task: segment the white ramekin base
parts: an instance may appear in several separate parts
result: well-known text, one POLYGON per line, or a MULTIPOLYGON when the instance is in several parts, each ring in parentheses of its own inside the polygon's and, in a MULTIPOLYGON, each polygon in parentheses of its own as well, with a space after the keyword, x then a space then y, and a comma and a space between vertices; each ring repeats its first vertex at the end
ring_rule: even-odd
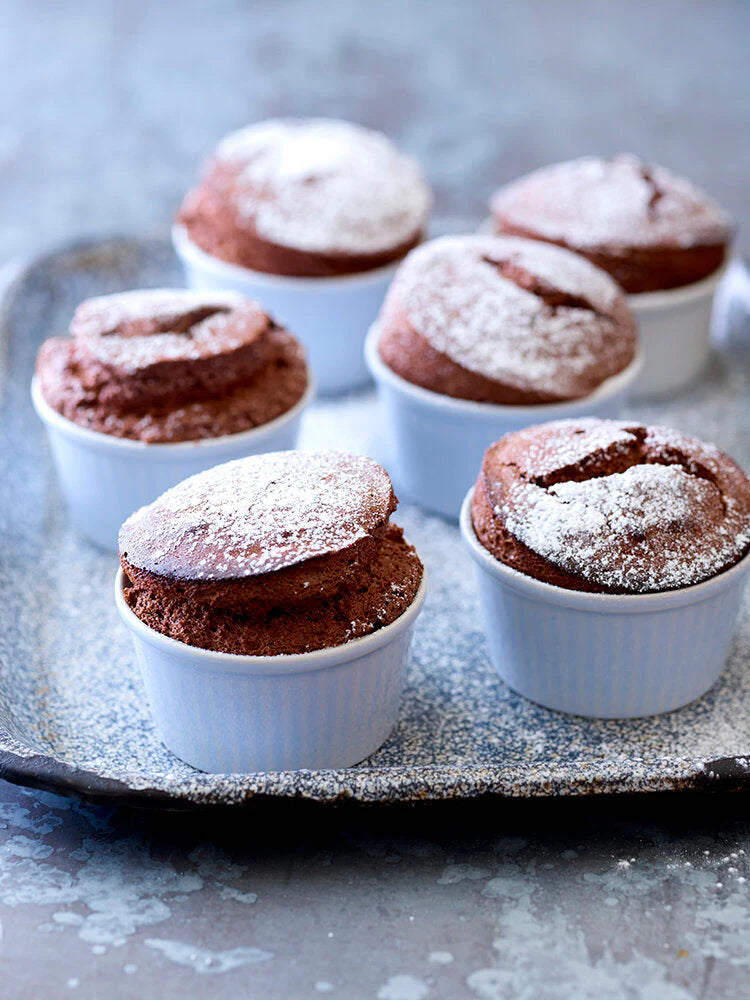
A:
POLYGON ((99 546, 116 551, 119 528, 130 514, 185 478, 221 463, 263 452, 293 449, 296 443, 302 412, 315 393, 311 382, 301 400, 290 410, 271 422, 246 432, 201 441, 159 444, 149 444, 116 437, 82 428, 55 411, 44 399, 35 379, 32 384, 32 399, 37 413, 45 424, 61 491, 66 502, 70 519, 76 530, 99 546))
POLYGON ((633 391, 635 396, 644 397, 664 395, 677 391, 695 380, 705 367, 710 351, 710 325, 714 294, 725 271, 723 267, 704 280, 684 287, 664 291, 628 295, 628 301, 637 321, 644 364, 633 391))
POLYGON ((327 278, 301 278, 272 275, 233 265, 207 254, 190 241, 183 227, 177 226, 172 230, 174 247, 183 264, 188 287, 200 290, 232 290, 256 301, 304 343, 320 394, 334 394, 360 387, 370 380, 363 356, 363 345, 367 331, 376 318, 398 263, 359 274, 327 278))
POLYGON ((387 459, 385 463, 401 497, 450 519, 457 520, 467 488, 476 480, 486 448, 505 434, 542 421, 587 416, 616 417, 641 364, 638 356, 624 372, 609 380, 588 398, 567 403, 519 407, 503 406, 456 399, 423 389, 401 378, 382 361, 377 348, 378 332, 376 324, 368 335, 365 348, 366 359, 377 386, 387 459))
POLYGON ((351 766, 370 756, 385 742, 397 718, 413 627, 425 597, 425 578, 413 602, 399 619, 377 632, 337 647, 308 653, 270 657, 239 656, 197 649, 159 634, 141 622, 124 601, 121 569, 116 578, 115 594, 118 611, 130 631, 156 728, 163 742, 179 758, 197 768, 212 773, 242 773, 264 771, 341 768, 351 766))
POLYGON ((476 566, 481 605, 491 662, 503 681, 520 694, 545 707, 577 715, 602 718, 634 718, 662 713, 678 708, 700 697, 716 682, 726 661, 750 567, 750 555, 726 572, 703 583, 679 590, 647 595, 603 595, 566 590, 527 576, 497 561, 477 540, 471 517, 472 488, 466 498, 461 513, 461 532, 476 566))

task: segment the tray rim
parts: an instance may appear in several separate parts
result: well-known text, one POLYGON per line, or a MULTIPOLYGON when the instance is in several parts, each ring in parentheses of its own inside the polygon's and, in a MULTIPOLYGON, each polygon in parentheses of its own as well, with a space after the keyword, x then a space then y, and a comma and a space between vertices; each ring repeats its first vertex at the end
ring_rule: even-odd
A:
MULTIPOLYGON (((146 809, 185 810, 241 808, 264 801, 315 803, 328 806, 350 803, 372 806, 392 806, 480 799, 511 800, 569 799, 603 795, 612 796, 655 795, 671 792, 721 792, 750 790, 750 754, 707 759, 699 757, 658 757, 643 760, 650 764, 668 761, 677 772, 664 776, 651 787, 627 787, 627 777, 606 777, 596 773, 592 761, 577 765, 576 777, 565 775, 565 789, 556 788, 554 772, 551 777, 520 780, 513 765, 455 767, 457 782, 438 791, 430 787, 429 776, 440 774, 444 778, 447 768, 433 765, 408 766, 416 781, 387 798, 370 795, 362 786, 369 775, 382 774, 395 768, 356 768, 310 774, 328 774, 331 780, 330 788, 310 795, 299 789, 281 788, 251 786, 231 798, 209 797, 195 789, 167 790, 149 785, 137 787, 28 747, 28 755, 12 748, 25 745, 0 725, 0 778, 17 785, 39 789, 88 802, 146 809)), ((119 246, 151 246, 166 249, 170 244, 168 232, 156 231, 147 233, 94 233, 63 241, 21 262, 8 261, 1 270, 11 278, 0 291, 0 348, 4 354, 12 302, 37 270, 65 256, 119 246)), ((274 772, 264 772, 272 780, 274 772)))
MULTIPOLYGON (((747 790, 750 785, 750 758, 739 755, 708 760, 685 758, 692 770, 666 777, 651 788, 627 788, 627 778, 605 780, 582 767, 574 783, 566 777, 566 788, 563 793, 550 781, 508 782, 513 766, 456 768, 456 774, 465 780, 476 772, 488 779, 472 788, 455 787, 451 793, 430 791, 428 786, 397 794, 388 799, 363 794, 345 783, 338 790, 327 794, 305 794, 301 791, 249 788, 241 795, 232 799, 212 799, 184 790, 178 793, 150 786, 135 788, 118 779, 107 777, 47 755, 36 753, 25 756, 6 749, 9 734, 0 727, 0 778, 14 784, 51 792, 91 803, 120 805, 134 808, 185 811, 211 808, 241 809, 263 801, 302 802, 331 807, 347 803, 371 806, 394 806, 487 799, 520 801, 663 794, 674 792, 714 793, 747 790)), ((427 765, 409 768, 410 774, 426 778, 432 774, 444 776, 447 769, 427 765)), ((359 778, 382 771, 376 768, 355 768, 329 774, 355 775, 359 778)), ((676 763, 675 758, 655 758, 651 764, 662 760, 676 763)))

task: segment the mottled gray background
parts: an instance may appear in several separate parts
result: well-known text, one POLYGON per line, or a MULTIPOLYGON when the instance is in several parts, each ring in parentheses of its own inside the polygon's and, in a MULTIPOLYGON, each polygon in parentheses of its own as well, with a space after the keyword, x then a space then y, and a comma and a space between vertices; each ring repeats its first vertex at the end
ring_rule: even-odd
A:
POLYGON ((748 221, 747 182, 750 154, 749 5, 745 3, 653 2, 469 2, 432 0, 341 2, 195 2, 3 0, 0 9, 2 119, 0 123, 0 231, 6 253, 28 252, 79 232, 152 229, 166 225, 203 157, 223 132, 268 114, 318 114, 347 117, 387 131, 422 160, 437 191, 437 211, 452 214, 481 214, 492 187, 538 165, 588 152, 636 151, 683 171, 714 193, 742 221, 748 221))
MULTIPOLYGON (((4 999, 202 996, 414 1000, 468 997, 483 1000, 687 1000, 746 997, 750 954, 750 828, 745 797, 618 800, 323 813, 296 809, 191 817, 130 814, 0 785, 0 994, 4 999)), ((200 159, 222 132, 267 114, 324 114, 348 117, 386 130, 426 163, 441 214, 480 215, 491 187, 530 167, 583 152, 638 151, 689 174, 726 204, 744 228, 739 245, 749 249, 750 216, 746 194, 750 152, 750 3, 669 2, 399 3, 70 2, 2 0, 0 15, 0 263, 81 234, 164 230, 200 159)))

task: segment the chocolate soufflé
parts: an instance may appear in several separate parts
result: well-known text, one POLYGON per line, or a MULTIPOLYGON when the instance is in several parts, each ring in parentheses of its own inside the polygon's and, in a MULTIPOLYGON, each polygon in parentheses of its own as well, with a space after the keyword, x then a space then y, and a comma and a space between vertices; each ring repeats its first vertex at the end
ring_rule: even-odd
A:
POLYGON ((197 246, 221 260, 257 271, 289 276, 328 277, 367 271, 396 261, 421 240, 430 209, 430 191, 416 162, 399 152, 384 135, 346 122, 323 119, 278 119, 258 123, 225 136, 207 163, 200 184, 186 195, 177 219, 197 246))
POLYGON ((224 464, 184 481, 132 515, 120 530, 119 549, 124 576, 124 598, 135 614, 152 629, 189 645, 226 653, 267 656, 305 652, 337 646, 385 627, 400 617, 415 599, 424 569, 413 547, 404 540, 402 529, 389 522, 397 503, 387 472, 372 459, 340 453, 288 451, 259 455, 224 464))
POLYGON ((732 222, 720 206, 690 182, 661 166, 651 165, 632 155, 624 154, 608 159, 589 156, 543 168, 499 189, 491 200, 492 219, 496 233, 523 236, 553 243, 586 256, 591 262, 610 273, 627 293, 638 293, 670 289, 696 282, 714 273, 725 260, 732 234, 732 222))
POLYGON ((58 413, 80 426, 109 435, 152 443, 177 442, 219 437, 256 428, 284 414, 302 398, 309 382, 303 350, 294 337, 275 323, 258 305, 235 294, 162 289, 133 291, 85 300, 77 309, 70 327, 70 337, 52 337, 40 347, 35 372, 43 398, 58 413))
POLYGON ((564 588, 601 593, 636 594, 673 590, 702 582, 737 564, 750 548, 750 481, 736 463, 719 449, 666 427, 590 419, 552 422, 506 435, 487 450, 476 485, 472 507, 473 524, 478 540, 497 560, 531 577, 564 588))
POLYGON ((377 322, 378 351, 383 362, 406 381, 434 392, 461 399, 513 406, 563 402, 585 397, 630 365, 637 352, 637 328, 622 292, 609 276, 579 256, 547 244, 517 238, 473 235, 438 238, 412 251, 397 272, 377 322))

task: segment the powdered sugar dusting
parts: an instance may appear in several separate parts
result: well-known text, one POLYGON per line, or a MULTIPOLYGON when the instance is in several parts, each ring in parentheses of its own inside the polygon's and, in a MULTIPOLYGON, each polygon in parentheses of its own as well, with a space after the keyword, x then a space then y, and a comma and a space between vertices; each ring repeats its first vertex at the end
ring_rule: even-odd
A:
POLYGON ((589 457, 604 452, 626 454, 638 439, 629 426, 615 421, 585 418, 576 420, 563 420, 551 422, 545 425, 550 430, 557 429, 558 433, 540 438, 530 433, 524 443, 525 459, 525 470, 533 470, 534 477, 543 478, 560 469, 584 464, 589 457))
POLYGON ((721 452, 666 428, 629 428, 614 422, 584 421, 582 434, 576 433, 577 422, 565 421, 547 425, 541 439, 529 432, 519 477, 514 478, 503 501, 494 508, 509 531, 529 548, 562 569, 608 589, 626 592, 645 592, 679 588, 705 580, 735 562, 750 545, 750 491, 739 498, 721 486, 727 482, 720 469, 721 452), (578 481, 571 479, 544 485, 544 478, 577 465, 585 469, 586 459, 604 451, 610 456, 630 453, 641 438, 648 453, 623 471, 578 481), (674 465, 675 449, 685 458, 674 465))
POLYGON ((120 531, 120 550, 133 564, 161 575, 198 580, 225 579, 255 576, 348 548, 388 519, 393 491, 387 473, 373 459, 334 452, 288 452, 267 453, 227 463, 189 478, 131 516, 120 531))
POLYGON ((416 162, 400 153, 385 136, 348 123, 323 119, 271 120, 244 128, 226 137, 215 151, 217 161, 240 166, 235 202, 239 215, 252 224, 261 237, 278 244, 312 252, 333 252, 360 254, 384 252, 415 239, 425 226, 430 204, 430 192, 416 162))
POLYGON ((439 238, 412 251, 400 269, 388 300, 403 307, 413 328, 435 348, 466 369, 496 381, 509 383, 530 391, 576 395, 582 374, 598 369, 629 346, 631 359, 635 351, 635 333, 624 328, 614 314, 626 315, 622 294, 610 277, 583 259, 560 248, 528 240, 477 235, 439 238), (591 308, 567 305, 551 307, 542 298, 501 274, 497 265, 505 262, 517 265, 559 291, 586 301, 591 308))
POLYGON ((69 330, 76 339, 85 341, 87 350, 100 361, 131 374, 166 361, 198 360, 233 351, 254 341, 268 327, 268 318, 259 305, 230 292, 213 293, 186 291, 177 289, 135 290, 133 291, 89 299, 78 306, 69 330), (190 323, 191 314, 196 314, 196 322, 190 323))
POLYGON ((585 157, 540 169, 499 190, 492 199, 492 210, 501 222, 536 233, 547 239, 590 250, 605 246, 631 248, 665 245, 681 248, 722 244, 729 238, 732 222, 720 206, 687 180, 660 166, 650 165, 631 155, 620 155, 608 160, 595 157, 585 157))

